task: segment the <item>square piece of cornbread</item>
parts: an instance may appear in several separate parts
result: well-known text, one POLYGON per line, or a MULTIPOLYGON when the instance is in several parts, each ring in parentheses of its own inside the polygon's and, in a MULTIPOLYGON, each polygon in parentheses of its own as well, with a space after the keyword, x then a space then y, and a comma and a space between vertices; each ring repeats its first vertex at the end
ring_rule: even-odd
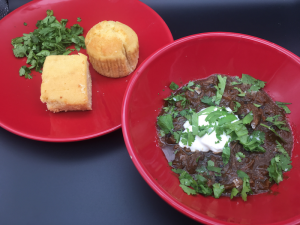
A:
POLYGON ((44 65, 42 75, 41 94, 40 98, 42 102, 47 104, 47 108, 52 112, 86 110, 92 110, 92 87, 91 76, 89 70, 89 64, 85 55, 79 53, 78 55, 55 55, 47 56, 44 65))

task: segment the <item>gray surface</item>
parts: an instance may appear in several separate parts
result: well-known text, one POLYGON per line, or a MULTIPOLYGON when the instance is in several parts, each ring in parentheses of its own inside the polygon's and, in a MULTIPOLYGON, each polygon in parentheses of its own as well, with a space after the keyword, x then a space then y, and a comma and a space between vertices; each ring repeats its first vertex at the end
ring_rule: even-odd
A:
POLYGON ((0 0, 0 19, 1 19, 8 14, 9 9, 8 8, 8 2, 5 0, 0 0))

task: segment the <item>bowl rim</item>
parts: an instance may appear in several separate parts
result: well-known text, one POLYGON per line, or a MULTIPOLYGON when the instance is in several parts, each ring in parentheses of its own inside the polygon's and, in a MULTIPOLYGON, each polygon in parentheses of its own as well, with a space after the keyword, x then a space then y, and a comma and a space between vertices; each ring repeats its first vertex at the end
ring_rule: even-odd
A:
MULTIPOLYGON (((249 35, 239 33, 227 32, 209 32, 203 33, 195 34, 178 39, 173 42, 162 47, 153 53, 145 59, 135 71, 127 86, 123 99, 121 116, 122 126, 122 130, 124 141, 130 157, 132 160, 135 166, 143 178, 147 183, 163 200, 176 209, 187 216, 199 222, 210 224, 218 225, 225 224, 229 225, 234 223, 227 222, 220 220, 212 218, 196 211, 184 205, 177 200, 173 198, 170 194, 159 186, 155 180, 140 161, 134 151, 134 148, 128 127, 129 122, 128 117, 128 110, 129 98, 133 90, 134 86, 137 82, 142 73, 139 71, 142 71, 154 60, 160 55, 167 51, 174 46, 179 44, 190 40, 207 38, 216 37, 227 37, 240 38, 256 42, 265 45, 274 49, 282 53, 291 58, 300 64, 300 58, 296 55, 288 50, 276 44, 261 38, 256 37, 249 35)), ((268 223, 273 225, 290 224, 296 224, 300 223, 300 214, 298 215, 280 222, 268 223)))

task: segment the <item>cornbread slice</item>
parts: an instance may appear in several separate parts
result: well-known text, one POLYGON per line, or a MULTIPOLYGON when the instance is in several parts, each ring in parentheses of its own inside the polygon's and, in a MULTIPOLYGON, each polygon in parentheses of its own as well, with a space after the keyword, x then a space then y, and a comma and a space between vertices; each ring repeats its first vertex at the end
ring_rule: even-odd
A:
POLYGON ((79 53, 78 55, 55 55, 47 56, 43 68, 41 90, 41 96, 40 98, 42 102, 47 104, 47 109, 53 112, 84 110, 92 110, 92 87, 91 76, 89 70, 89 65, 87 60, 87 56, 79 53))
POLYGON ((89 56, 90 61, 93 67, 96 71, 102 75, 109 77, 116 78, 123 77, 128 75, 135 70, 136 66, 138 62, 139 54, 139 46, 138 37, 136 33, 128 26, 122 23, 113 21, 102 21, 91 28, 88 32, 86 36, 85 41, 87 52, 89 56))

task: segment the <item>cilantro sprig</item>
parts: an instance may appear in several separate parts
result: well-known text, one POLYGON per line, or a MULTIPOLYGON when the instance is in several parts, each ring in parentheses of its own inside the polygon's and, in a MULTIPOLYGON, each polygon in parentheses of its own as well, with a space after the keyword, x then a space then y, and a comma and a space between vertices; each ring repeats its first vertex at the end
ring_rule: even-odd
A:
POLYGON ((218 85, 214 87, 217 89, 216 95, 212 97, 212 98, 216 105, 219 105, 223 95, 225 89, 227 77, 225 76, 222 77, 221 75, 217 75, 217 77, 219 81, 218 85))
POLYGON ((267 116, 266 121, 270 122, 275 126, 282 130, 288 131, 290 132, 289 128, 283 125, 286 125, 286 122, 284 121, 279 121, 278 118, 282 116, 279 115, 276 115, 272 117, 268 117, 267 116))
POLYGON ((292 103, 288 103, 276 101, 275 103, 280 107, 284 109, 286 113, 289 113, 287 114, 291 113, 290 109, 286 106, 292 103))
MULTIPOLYGON (((242 74, 242 78, 240 80, 240 78, 236 76, 235 79, 236 77, 237 82, 231 82, 231 85, 235 85, 242 84, 251 85, 251 87, 246 91, 249 92, 254 91, 258 91, 262 88, 264 87, 266 82, 256 79, 251 76, 246 74, 242 74)), ((240 94, 239 96, 246 96, 243 94, 245 93, 240 90, 242 89, 234 88, 238 90, 239 90, 240 94)))
POLYGON ((212 189, 208 187, 207 183, 207 179, 199 174, 196 174, 194 178, 184 170, 180 169, 172 169, 172 171, 178 174, 179 174, 180 187, 181 187, 183 191, 189 195, 195 195, 198 193, 205 195, 205 196, 212 195, 212 189))
POLYGON ((270 178, 270 182, 274 180, 277 184, 283 181, 283 171, 288 171, 293 167, 289 164, 291 164, 290 157, 284 154, 277 154, 273 159, 272 157, 271 161, 270 165, 267 170, 268 170, 270 178))
POLYGON ((19 75, 29 79, 33 78, 30 74, 32 69, 36 69, 34 70, 40 73, 46 57, 50 55, 67 55, 71 53, 74 49, 66 48, 74 44, 75 48, 79 52, 81 48, 85 48, 84 36, 79 36, 83 33, 83 29, 79 24, 75 24, 69 28, 65 28, 68 21, 67 19, 63 19, 59 22, 53 14, 53 10, 47 10, 47 16, 43 20, 39 20, 36 25, 37 29, 36 29, 28 34, 23 34, 23 36, 12 39, 11 43, 13 46, 13 52, 15 56, 19 58, 23 57, 27 57, 26 63, 32 66, 29 67, 23 65, 19 71, 19 75))
POLYGON ((247 201, 247 193, 252 193, 252 191, 250 185, 250 180, 248 175, 244 172, 240 170, 237 170, 238 177, 240 177, 243 181, 243 186, 241 194, 243 200, 246 201, 247 201))

